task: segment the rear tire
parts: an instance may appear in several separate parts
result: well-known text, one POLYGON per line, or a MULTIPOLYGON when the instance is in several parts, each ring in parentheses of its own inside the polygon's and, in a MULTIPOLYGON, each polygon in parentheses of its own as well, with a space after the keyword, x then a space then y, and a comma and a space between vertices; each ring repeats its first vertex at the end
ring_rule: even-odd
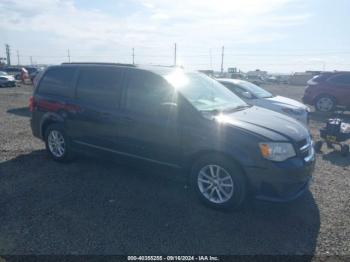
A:
POLYGON ((191 181, 192 187, 203 203, 210 207, 225 210, 235 210, 242 206, 243 203, 246 198, 247 186, 246 178, 240 168, 233 163, 232 159, 212 154, 203 157, 194 163, 191 173, 191 181))
POLYGON ((46 149, 50 157, 55 161, 64 163, 69 162, 73 160, 73 153, 71 149, 71 143, 69 138, 66 134, 62 125, 63 124, 59 124, 55 123, 48 126, 45 131, 45 141, 46 149))
POLYGON ((327 95, 321 95, 315 99, 315 109, 320 112, 332 112, 335 110, 336 106, 336 100, 334 97, 327 95))

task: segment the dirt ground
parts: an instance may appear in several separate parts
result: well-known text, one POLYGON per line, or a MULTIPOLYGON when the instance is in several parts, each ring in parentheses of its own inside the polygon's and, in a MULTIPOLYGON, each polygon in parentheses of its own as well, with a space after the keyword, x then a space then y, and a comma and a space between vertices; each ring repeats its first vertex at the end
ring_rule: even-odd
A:
MULTIPOLYGON (((309 192, 294 202, 282 205, 255 201, 241 211, 233 213, 225 213, 210 209, 198 203, 179 175, 156 167, 142 167, 126 165, 96 158, 83 157, 68 165, 59 164, 49 160, 45 153, 43 143, 32 136, 29 124, 28 99, 32 92, 32 86, 19 86, 15 88, 0 88, 0 254, 265 254, 349 255, 350 254, 350 157, 344 158, 336 151, 325 149, 323 153, 318 155, 314 179, 309 192)), ((272 85, 265 88, 273 93, 300 100, 305 87, 282 85, 272 85)), ((310 128, 314 137, 318 139, 318 130, 329 116, 311 113, 310 128)), ((350 121, 350 113, 340 116, 350 121)))

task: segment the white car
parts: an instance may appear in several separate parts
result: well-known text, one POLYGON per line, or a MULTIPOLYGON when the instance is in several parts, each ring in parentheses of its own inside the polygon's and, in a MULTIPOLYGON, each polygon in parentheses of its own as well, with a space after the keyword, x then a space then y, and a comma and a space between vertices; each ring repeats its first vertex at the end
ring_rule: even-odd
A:
POLYGON ((233 79, 216 79, 218 81, 249 104, 254 105, 275 111, 289 116, 301 122, 306 125, 308 124, 308 117, 310 110, 307 106, 295 100, 281 96, 275 96, 264 89, 252 83, 243 80, 233 79))
POLYGON ((0 87, 14 87, 16 84, 15 78, 12 76, 7 74, 6 72, 0 71, 0 87))

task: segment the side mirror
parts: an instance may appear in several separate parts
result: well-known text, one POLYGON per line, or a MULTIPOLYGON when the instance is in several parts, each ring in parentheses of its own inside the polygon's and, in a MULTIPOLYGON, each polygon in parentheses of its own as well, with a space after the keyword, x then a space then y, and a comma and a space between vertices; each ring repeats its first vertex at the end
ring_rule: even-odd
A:
POLYGON ((253 98, 252 94, 249 92, 246 91, 242 93, 242 95, 244 98, 251 99, 253 98))

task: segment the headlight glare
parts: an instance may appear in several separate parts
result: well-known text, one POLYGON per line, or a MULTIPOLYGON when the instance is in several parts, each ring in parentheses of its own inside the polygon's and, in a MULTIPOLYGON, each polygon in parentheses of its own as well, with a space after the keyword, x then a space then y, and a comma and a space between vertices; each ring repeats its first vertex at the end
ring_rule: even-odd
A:
POLYGON ((275 161, 283 161, 296 155, 295 151, 292 145, 293 144, 288 143, 278 142, 265 142, 263 143, 259 143, 260 150, 263 157, 270 160, 275 161))

